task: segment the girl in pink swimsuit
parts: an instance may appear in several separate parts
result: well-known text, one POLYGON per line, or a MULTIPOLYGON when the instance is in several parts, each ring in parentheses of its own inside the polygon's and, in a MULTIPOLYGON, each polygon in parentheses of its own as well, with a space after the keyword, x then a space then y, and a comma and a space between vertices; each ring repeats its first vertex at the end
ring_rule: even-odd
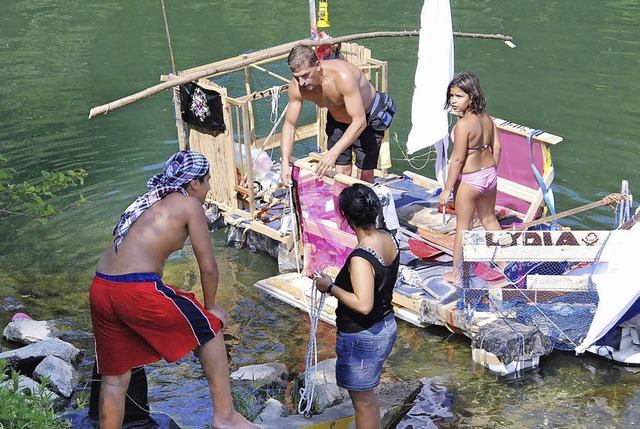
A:
POLYGON ((454 271, 443 275, 444 279, 457 284, 461 282, 462 266, 462 231, 472 229, 475 211, 486 230, 501 230, 495 215, 495 209, 497 178, 496 170, 500 159, 501 147, 496 126, 486 112, 486 101, 477 76, 470 72, 463 72, 456 75, 447 88, 446 108, 450 108, 453 113, 460 117, 453 131, 453 148, 446 183, 439 197, 439 204, 444 206, 453 192, 457 218, 453 257, 454 271))

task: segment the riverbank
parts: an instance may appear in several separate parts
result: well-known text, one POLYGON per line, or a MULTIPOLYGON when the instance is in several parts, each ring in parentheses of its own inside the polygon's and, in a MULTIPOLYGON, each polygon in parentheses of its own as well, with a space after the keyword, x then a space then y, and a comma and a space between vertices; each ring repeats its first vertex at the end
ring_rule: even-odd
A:
MULTIPOLYGON (((26 403, 35 398, 53 422, 55 409, 76 429, 93 428, 98 414, 99 376, 94 372, 89 381, 91 386, 89 398, 83 397, 82 381, 77 369, 86 352, 61 339, 66 336, 59 321, 36 321, 25 313, 14 311, 25 307, 12 300, 13 319, 3 330, 2 340, 11 347, 0 351, 0 359, 3 375, 7 371, 5 378, 14 373, 20 388, 29 390, 13 392, 26 403)), ((283 364, 277 363, 244 366, 230 373, 235 406, 241 413, 265 428, 299 428, 314 425, 340 421, 346 424, 353 420, 353 409, 346 391, 335 384, 335 359, 328 359, 309 369, 310 378, 289 369, 283 364), (305 388, 315 394, 305 402, 300 396, 305 388), (310 385, 304 387, 305 379, 310 385), (303 408, 305 416, 299 415, 303 408)), ((147 386, 185 386, 189 380, 201 385, 208 392, 204 375, 192 366, 183 367, 186 361, 195 364, 195 356, 191 354, 176 364, 154 364, 147 367, 164 367, 166 371, 152 371, 153 376, 148 378, 144 367, 134 371, 129 389, 124 423, 138 427, 183 428, 201 428, 202 414, 211 414, 210 397, 192 397, 199 389, 186 389, 182 395, 167 394, 158 403, 193 403, 200 411, 196 421, 182 406, 173 413, 150 413, 147 386)), ((422 383, 416 380, 404 381, 385 374, 377 391, 381 405, 384 427, 395 427, 411 407, 411 403, 422 387, 422 383)), ((0 422, 16 428, 22 418, 19 413, 14 416, 0 416, 0 422)), ((63 423, 57 422, 58 427, 65 427, 63 423)))

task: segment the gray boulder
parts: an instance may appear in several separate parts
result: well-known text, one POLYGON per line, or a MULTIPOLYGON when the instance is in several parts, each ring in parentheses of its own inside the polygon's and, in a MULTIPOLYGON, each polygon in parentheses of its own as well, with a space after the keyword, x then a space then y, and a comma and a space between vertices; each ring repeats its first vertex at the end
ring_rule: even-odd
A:
POLYGON ((25 346, 17 349, 0 353, 0 359, 5 359, 10 367, 17 368, 26 373, 32 373, 34 368, 47 356, 55 356, 71 364, 77 363, 81 355, 81 351, 71 344, 58 339, 54 338, 25 346))
POLYGON ((273 421, 280 418, 288 416, 289 412, 286 406, 279 401, 273 398, 269 398, 266 403, 264 407, 260 414, 255 421, 259 423, 260 422, 268 422, 273 421))
POLYGON ((318 410, 323 410, 328 407, 341 403, 348 395, 344 389, 339 388, 336 383, 335 370, 336 358, 327 359, 308 369, 310 372, 311 382, 315 383, 314 394, 318 410))
MULTIPOLYGON (((65 402, 60 396, 46 388, 42 388, 41 384, 26 376, 20 374, 18 381, 18 390, 17 394, 30 394, 37 397, 42 397, 47 398, 51 401, 56 405, 61 405, 65 402)), ((3 383, 0 383, 0 386, 7 386, 14 381, 8 380, 3 383)))
POLYGON ((287 372, 286 365, 279 363, 265 363, 267 364, 255 365, 250 365, 242 367, 230 374, 230 379, 238 381, 251 381, 249 382, 260 381, 266 385, 281 383, 285 380, 287 372))
POLYGON ((57 328, 53 322, 49 321, 40 321, 24 318, 20 318, 9 323, 5 328, 3 332, 3 337, 8 341, 23 345, 26 345, 54 338, 60 338, 62 332, 57 328))
POLYGON ((66 398, 69 398, 77 385, 79 378, 78 374, 74 367, 64 360, 54 356, 46 356, 36 367, 34 371, 34 378, 44 376, 49 379, 49 387, 55 392, 66 398))

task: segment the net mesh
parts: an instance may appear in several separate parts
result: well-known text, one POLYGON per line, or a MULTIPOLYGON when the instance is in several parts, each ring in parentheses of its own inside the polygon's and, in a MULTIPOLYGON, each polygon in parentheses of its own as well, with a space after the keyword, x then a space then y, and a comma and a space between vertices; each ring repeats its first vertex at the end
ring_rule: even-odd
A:
POLYGON ((593 278, 598 266, 601 252, 608 237, 603 233, 591 233, 551 231, 536 231, 520 232, 504 231, 494 232, 464 232, 463 244, 464 260, 462 267, 462 291, 457 305, 470 318, 478 312, 490 312, 538 329, 552 340, 554 348, 562 350, 574 350, 586 337, 598 305, 599 298, 593 278))
MULTIPOLYGON (((241 70, 209 78, 218 85, 226 88, 228 96, 232 98, 240 98, 247 95, 247 82, 253 90, 264 91, 271 89, 269 93, 254 99, 251 103, 253 141, 265 138, 271 134, 281 133, 284 120, 279 120, 285 111, 288 103, 288 91, 276 91, 274 90, 288 84, 291 74, 285 57, 261 64, 256 67, 248 67, 246 72, 241 70)), ((316 136, 295 142, 293 156, 299 158, 307 156, 310 151, 317 151, 316 136)), ((316 107, 311 103, 303 103, 302 109, 298 123, 298 127, 316 122, 316 107)), ((266 151, 272 160, 276 161, 280 160, 280 150, 278 144, 277 146, 266 151)), ((242 141, 244 136, 239 129, 233 129, 235 141, 242 141)), ((233 122, 240 125, 243 121, 239 118, 233 122)), ((267 147, 274 141, 270 139, 265 142, 267 147)))

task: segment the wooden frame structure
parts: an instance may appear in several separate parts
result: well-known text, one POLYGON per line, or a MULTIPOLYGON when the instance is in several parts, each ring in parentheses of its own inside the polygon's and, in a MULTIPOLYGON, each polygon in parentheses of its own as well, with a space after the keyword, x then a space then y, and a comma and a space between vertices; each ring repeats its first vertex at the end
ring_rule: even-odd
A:
MULTIPOLYGON (((273 190, 259 191, 254 188, 256 149, 261 152, 280 147, 282 133, 276 132, 285 111, 269 132, 257 133, 257 121, 255 104, 273 95, 275 90, 279 95, 287 92, 290 75, 286 62, 288 50, 302 41, 298 41, 186 70, 175 76, 162 76, 161 80, 179 79, 181 75, 191 75, 200 71, 224 66, 224 72, 201 78, 196 83, 202 88, 218 92, 221 96, 223 116, 227 131, 216 135, 177 120, 177 126, 186 128, 186 141, 180 141, 180 147, 192 149, 205 155, 211 163, 211 190, 207 198, 218 206, 228 223, 234 223, 233 218, 243 218, 247 227, 282 242, 290 244, 292 239, 289 235, 284 236, 260 222, 256 217, 257 207, 261 201, 271 202, 273 190), (271 87, 260 86, 265 79, 279 84, 271 87), (276 63, 286 66, 282 74, 273 68, 276 63), (259 57, 254 63, 246 64, 252 56, 259 57), (236 68, 232 67, 234 63, 241 64, 236 68), (223 83, 228 82, 233 88, 223 83)), ((371 58, 371 51, 355 43, 342 43, 332 47, 339 57, 354 64, 362 70, 376 89, 383 92, 387 92, 388 68, 387 62, 371 58)), ((326 150, 327 138, 324 130, 326 122, 326 108, 316 108, 315 119, 306 123, 300 120, 295 135, 295 142, 315 138, 317 147, 322 151, 326 150)), ((388 131, 384 137, 379 164, 383 174, 391 166, 388 131)), ((175 96, 176 112, 182 111, 179 98, 175 96)))

